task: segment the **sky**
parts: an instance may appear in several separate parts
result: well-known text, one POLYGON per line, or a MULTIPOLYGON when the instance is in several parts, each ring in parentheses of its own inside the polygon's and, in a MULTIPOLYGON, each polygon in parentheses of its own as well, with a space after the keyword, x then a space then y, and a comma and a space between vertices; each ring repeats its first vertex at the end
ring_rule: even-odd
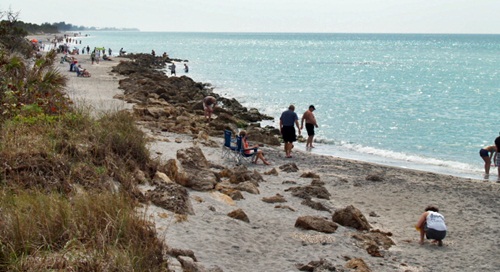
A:
POLYGON ((31 0, 1 0, 0 11, 8 11, 19 12, 18 20, 35 24, 62 22, 79 26, 96 27, 136 28, 142 31, 188 32, 291 32, 344 33, 456 33, 479 34, 500 34, 500 0, 174 0, 94 0, 72 1, 48 0, 37 1, 31 0))

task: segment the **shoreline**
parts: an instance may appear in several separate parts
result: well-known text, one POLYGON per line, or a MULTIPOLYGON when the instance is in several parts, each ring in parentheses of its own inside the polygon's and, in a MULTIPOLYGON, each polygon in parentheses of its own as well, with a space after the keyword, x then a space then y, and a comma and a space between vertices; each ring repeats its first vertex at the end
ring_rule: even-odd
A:
MULTIPOLYGON (((155 224, 160 235, 164 235, 169 246, 193 251, 199 263, 205 266, 216 266, 225 271, 297 271, 295 264, 325 259, 339 266, 344 266, 348 259, 361 258, 374 271, 495 271, 500 269, 500 263, 495 256, 498 243, 496 226, 500 217, 498 194, 500 188, 497 184, 474 182, 468 179, 409 169, 386 166, 358 161, 296 151, 293 160, 284 158, 282 147, 273 147, 266 145, 263 149, 272 166, 248 165, 248 170, 258 172, 265 180, 258 185, 259 195, 243 192, 244 200, 231 201, 215 192, 189 191, 195 215, 188 215, 185 221, 178 221, 175 214, 152 205, 142 208, 155 224), (373 228, 392 233, 391 238, 396 245, 383 251, 384 257, 371 257, 353 236, 358 233, 350 228, 341 226, 332 234, 301 230, 293 226, 296 218, 302 215, 314 215, 331 219, 331 212, 314 210, 302 204, 303 199, 293 196, 286 190, 293 186, 311 184, 311 179, 300 175, 310 172, 317 174, 331 195, 330 200, 312 199, 323 204, 332 211, 353 205, 365 215, 373 228), (428 243, 422 246, 418 245, 418 236, 413 227, 426 205, 431 203, 439 206, 450 229, 442 249, 428 243), (282 203, 295 211, 283 209, 262 201, 263 197, 270 197, 278 194, 283 195, 287 202, 282 203), (225 214, 239 207, 249 215, 250 223, 231 219, 225 214), (299 172, 284 172, 280 167, 295 162, 299 172), (367 179, 370 175, 382 177, 379 181, 367 179), (312 238, 324 241, 315 242, 312 238), (275 170, 276 174, 267 174, 275 170)), ((111 68, 119 62, 119 57, 113 61, 92 65, 83 58, 78 61, 92 74, 92 78, 80 78, 68 71, 66 63, 57 67, 70 78, 68 86, 70 98, 78 97, 79 104, 91 100, 91 106, 100 111, 130 109, 132 105, 112 97, 124 92, 118 88, 118 81, 123 77, 111 72, 111 68)), ((234 166, 233 162, 221 159, 221 146, 212 147, 200 144, 190 135, 145 129, 149 136, 154 139, 150 146, 151 154, 163 160, 176 159, 178 150, 194 146, 200 147, 204 155, 212 164, 227 167, 234 166)), ((210 138, 217 143, 222 144, 222 136, 210 138)), ((180 267, 173 258, 172 263, 174 270, 180 267)))
MULTIPOLYGON (((423 157, 416 157, 410 156, 410 160, 405 160, 405 154, 395 154, 396 157, 390 154, 386 156, 384 154, 392 152, 381 150, 375 151, 379 154, 373 154, 353 149, 349 147, 318 143, 318 145, 322 145, 325 149, 323 153, 318 149, 313 151, 322 155, 352 159, 375 163, 390 166, 398 167, 406 169, 407 168, 423 171, 427 171, 439 174, 450 175, 463 178, 468 178, 481 181, 482 180, 487 180, 491 182, 496 182, 500 180, 496 173, 496 169, 493 169, 488 178, 484 179, 484 174, 481 167, 476 169, 475 165, 468 164, 423 157), (381 154, 380 152, 385 152, 381 154)), ((481 166, 480 158, 477 157, 478 165, 481 166)), ((220 94, 222 90, 216 90, 216 92, 220 94)))

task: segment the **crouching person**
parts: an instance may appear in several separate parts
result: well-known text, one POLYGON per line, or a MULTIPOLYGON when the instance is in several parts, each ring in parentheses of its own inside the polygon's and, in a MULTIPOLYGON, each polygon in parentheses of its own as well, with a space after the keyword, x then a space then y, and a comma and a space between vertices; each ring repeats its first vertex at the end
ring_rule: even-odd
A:
POLYGON ((432 243, 437 243, 438 247, 443 245, 442 241, 445 237, 447 232, 447 228, 445 223, 445 219, 443 215, 439 213, 439 209, 435 206, 429 205, 425 210, 425 211, 420 217, 415 227, 420 233, 420 244, 424 244, 424 234, 427 239, 433 239, 432 243))

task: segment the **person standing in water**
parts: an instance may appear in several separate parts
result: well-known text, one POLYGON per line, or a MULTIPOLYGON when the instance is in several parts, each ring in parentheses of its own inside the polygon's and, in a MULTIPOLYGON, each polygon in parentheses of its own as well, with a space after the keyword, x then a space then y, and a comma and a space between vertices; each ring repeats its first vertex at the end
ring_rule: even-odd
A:
POLYGON ((485 177, 488 177, 490 170, 491 165, 491 161, 494 155, 497 151, 497 149, 495 145, 490 145, 492 146, 483 147, 485 148, 480 149, 479 154, 482 159, 483 159, 484 163, 485 177))
POLYGON ((306 149, 314 148, 314 146, 312 145, 315 133, 314 130, 315 127, 318 128, 317 122, 313 113, 315 109, 314 105, 310 105, 308 110, 304 112, 304 113, 301 119, 301 124, 300 129, 302 130, 304 127, 304 122, 305 120, 305 125, 308 136, 306 143, 306 149))

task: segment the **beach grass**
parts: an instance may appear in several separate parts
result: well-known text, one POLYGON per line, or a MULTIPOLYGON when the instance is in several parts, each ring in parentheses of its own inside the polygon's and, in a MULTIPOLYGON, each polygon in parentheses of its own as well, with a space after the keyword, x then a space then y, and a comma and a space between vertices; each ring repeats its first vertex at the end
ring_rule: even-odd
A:
POLYGON ((154 227, 134 210, 138 203, 134 195, 135 182, 133 176, 135 170, 154 167, 155 163, 150 161, 144 135, 135 125, 132 117, 123 111, 104 115, 95 120, 88 114, 76 111, 55 117, 42 115, 32 116, 18 116, 2 124, 0 131, 1 182, 0 201, 0 270, 13 271, 23 271, 33 269, 68 269, 80 271, 133 271, 137 270, 164 271, 167 263, 163 256, 165 247, 157 235, 154 227))

